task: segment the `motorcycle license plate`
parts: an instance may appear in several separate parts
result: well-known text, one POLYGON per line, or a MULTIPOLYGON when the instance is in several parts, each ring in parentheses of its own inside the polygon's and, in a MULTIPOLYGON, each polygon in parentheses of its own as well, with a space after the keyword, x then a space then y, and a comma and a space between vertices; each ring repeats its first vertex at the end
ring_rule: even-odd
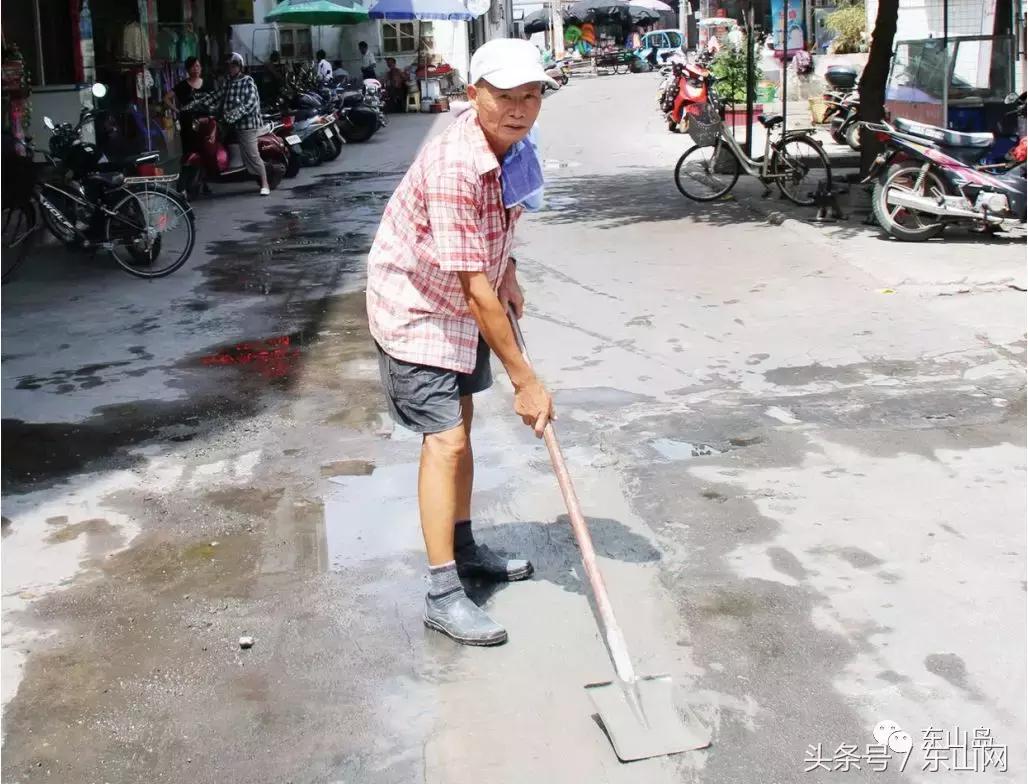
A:
POLYGON ((285 138, 286 143, 290 145, 299 145, 301 142, 301 138, 297 135, 290 135, 285 138))
POLYGON ((331 127, 326 127, 322 130, 327 138, 332 139, 333 137, 333 133, 331 127))

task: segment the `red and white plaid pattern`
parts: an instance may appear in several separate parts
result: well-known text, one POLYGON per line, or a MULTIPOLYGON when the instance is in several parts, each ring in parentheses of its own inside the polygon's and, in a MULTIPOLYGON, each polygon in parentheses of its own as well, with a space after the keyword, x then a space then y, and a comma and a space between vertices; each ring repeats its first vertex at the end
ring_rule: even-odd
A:
POLYGON ((497 289, 506 268, 521 207, 503 208, 499 162, 489 146, 474 111, 468 111, 423 148, 387 205, 368 260, 367 308, 372 336, 387 353, 398 360, 468 373, 474 371, 479 330, 467 304, 457 272, 484 271, 497 289))

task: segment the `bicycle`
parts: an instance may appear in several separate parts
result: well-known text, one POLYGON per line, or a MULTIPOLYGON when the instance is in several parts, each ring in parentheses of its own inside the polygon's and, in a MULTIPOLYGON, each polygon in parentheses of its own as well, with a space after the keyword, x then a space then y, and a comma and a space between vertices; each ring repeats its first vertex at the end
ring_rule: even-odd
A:
POLYGON ((772 132, 784 123, 782 115, 759 115, 758 120, 767 130, 762 158, 752 158, 747 155, 731 133, 726 131, 718 99, 713 88, 714 78, 708 77, 704 113, 711 119, 704 123, 690 111, 688 133, 698 142, 681 156, 675 168, 675 185, 685 197, 701 202, 712 201, 724 196, 734 187, 742 171, 758 179, 767 187, 774 182, 784 196, 799 206, 812 206, 816 203, 814 193, 822 186, 831 190, 831 172, 830 163, 820 144, 808 135, 811 129, 782 130, 778 139, 772 141, 772 132), (822 170, 824 175, 818 177, 817 172, 822 170))
POLYGON ((36 151, 27 140, 19 144, 25 151, 5 156, 5 195, 0 224, 2 233, 3 263, 0 280, 6 283, 25 260, 34 234, 42 221, 56 238, 72 248, 107 251, 125 271, 137 277, 151 279, 163 277, 178 270, 189 257, 195 243, 194 217, 190 205, 166 185, 175 181, 177 175, 128 177, 118 172, 97 172, 99 157, 94 148, 78 139, 79 127, 54 126, 48 117, 43 120, 59 140, 65 166, 58 165, 58 159, 44 151, 42 155, 62 177, 60 182, 39 180, 33 158, 36 151), (156 266, 161 257, 168 260, 167 264, 156 266))

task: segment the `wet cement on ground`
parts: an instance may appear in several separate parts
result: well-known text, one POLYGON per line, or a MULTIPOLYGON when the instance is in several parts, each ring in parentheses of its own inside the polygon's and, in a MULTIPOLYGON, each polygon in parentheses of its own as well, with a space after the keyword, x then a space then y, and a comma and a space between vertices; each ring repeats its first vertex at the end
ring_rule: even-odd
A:
POLYGON ((269 199, 203 204, 204 249, 189 270, 147 288, 56 257, 47 271, 5 288, 4 422, 4 780, 221 782, 648 782, 939 781, 947 776, 913 771, 804 773, 808 745, 867 744, 875 722, 888 717, 914 733, 929 725, 987 726, 1010 750, 1011 770, 1024 771, 1024 338, 1018 293, 981 293, 972 302, 926 296, 922 268, 916 293, 892 298, 865 268, 840 255, 820 259, 799 234, 761 224, 740 204, 691 205, 680 201, 669 178, 667 137, 638 94, 648 76, 623 81, 585 80, 547 102, 543 128, 552 174, 550 210, 528 219, 519 256, 531 306, 525 332, 542 375, 555 389, 561 434, 613 598, 641 673, 671 673, 677 694, 714 732, 711 750, 621 766, 592 720, 582 685, 611 677, 576 551, 544 450, 512 415, 503 376, 478 402, 476 514, 478 536, 497 549, 533 558, 534 579, 514 585, 468 584, 470 593, 508 627, 512 641, 495 651, 461 649, 421 627, 424 558, 414 509, 417 439, 387 424, 363 308, 363 258, 386 197, 422 138, 426 118, 400 118, 388 128, 394 148, 356 147, 339 164, 354 171, 316 172, 269 199), (598 130, 581 124, 610 88, 636 108, 598 130), (40 331, 41 316, 61 306, 68 318, 40 331))

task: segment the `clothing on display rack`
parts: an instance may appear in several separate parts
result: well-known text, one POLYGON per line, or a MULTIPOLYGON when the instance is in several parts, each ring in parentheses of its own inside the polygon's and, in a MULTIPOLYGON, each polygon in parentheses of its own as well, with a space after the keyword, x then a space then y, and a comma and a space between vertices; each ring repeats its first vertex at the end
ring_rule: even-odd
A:
POLYGON ((169 27, 160 27, 157 36, 157 44, 155 55, 157 59, 173 61, 178 59, 179 37, 179 33, 169 27))
POLYGON ((178 43, 178 61, 184 61, 190 57, 194 57, 198 55, 198 39, 196 34, 190 30, 187 30, 179 36, 178 43))
POLYGON ((121 55, 123 59, 138 62, 144 62, 149 60, 150 56, 148 40, 141 24, 137 22, 130 22, 124 26, 122 38, 121 55))

